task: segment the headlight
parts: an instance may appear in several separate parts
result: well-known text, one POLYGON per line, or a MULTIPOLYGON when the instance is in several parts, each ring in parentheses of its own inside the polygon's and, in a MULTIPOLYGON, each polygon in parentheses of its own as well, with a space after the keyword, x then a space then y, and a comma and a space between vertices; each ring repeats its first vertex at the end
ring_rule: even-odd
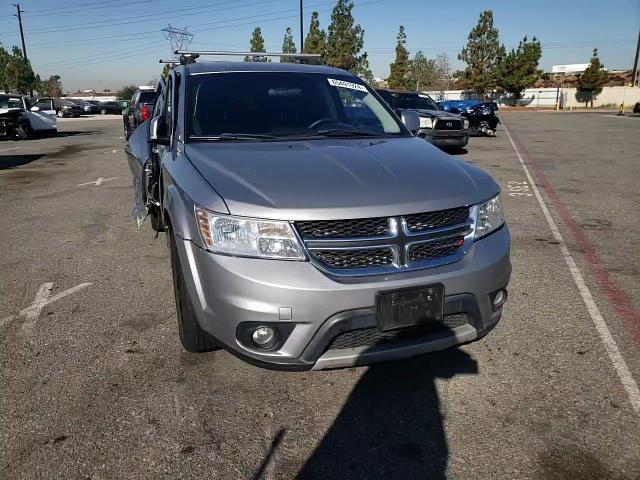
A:
POLYGON ((431 118, 425 117, 420 117, 420 128, 432 128, 433 124, 433 122, 431 118))
POLYGON ((203 244, 208 251, 239 256, 265 258, 295 260, 304 260, 305 256, 291 225, 285 222, 251 219, 211 213, 196 206, 195 211, 197 221, 203 244))
POLYGON ((501 227, 504 223, 504 218, 501 200, 499 194, 497 196, 488 201, 481 204, 477 205, 475 235, 475 239, 485 236, 501 227))
POLYGON ((463 118, 463 127, 464 129, 468 129, 469 127, 469 120, 467 118, 463 118))

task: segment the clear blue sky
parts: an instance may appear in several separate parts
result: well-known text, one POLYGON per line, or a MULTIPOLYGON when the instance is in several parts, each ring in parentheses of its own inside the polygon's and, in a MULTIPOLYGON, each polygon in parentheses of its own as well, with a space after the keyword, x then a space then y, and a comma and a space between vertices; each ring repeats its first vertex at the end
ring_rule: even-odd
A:
MULTIPOLYGON (((297 44, 299 38, 297 13, 299 0, 101 0, 22 0, 27 52, 36 72, 44 76, 60 74, 66 90, 83 88, 114 89, 129 83, 144 84, 159 73, 158 58, 170 56, 170 48, 160 31, 169 22, 175 26, 189 28, 195 35, 192 47, 204 49, 247 50, 253 27, 261 26, 268 50, 280 50, 285 27, 292 26, 297 44)), ((405 25, 410 52, 422 49, 429 58, 446 51, 454 69, 463 67, 456 57, 482 10, 491 9, 503 43, 509 48, 514 47, 524 35, 537 36, 543 44, 542 68, 549 70, 552 64, 587 63, 593 48, 598 48, 603 62, 608 69, 628 69, 632 67, 640 23, 640 0, 591 0, 569 1, 547 0, 530 1, 502 0, 489 1, 459 0, 446 3, 414 0, 355 0, 354 17, 365 30, 365 45, 375 77, 386 77, 394 54, 395 40, 399 24, 405 25)), ((7 48, 20 43, 13 1, 3 0, 0 4, 0 42, 7 48)), ((312 10, 319 10, 322 29, 327 27, 334 0, 305 0, 305 31, 312 10)))

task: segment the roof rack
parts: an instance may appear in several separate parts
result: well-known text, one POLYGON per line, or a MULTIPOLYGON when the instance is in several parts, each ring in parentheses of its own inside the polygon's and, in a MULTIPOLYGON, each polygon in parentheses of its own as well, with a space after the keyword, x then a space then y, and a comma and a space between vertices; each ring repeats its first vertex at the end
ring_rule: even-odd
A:
POLYGON ((159 63, 164 64, 178 64, 180 63, 180 59, 159 59, 159 63))
POLYGON ((286 53, 264 52, 243 52, 221 51, 195 51, 175 50, 175 54, 180 56, 180 64, 196 63, 194 61, 202 55, 211 56, 237 56, 260 57, 286 57, 291 59, 300 63, 306 63, 307 61, 320 60, 321 56, 320 54, 308 54, 286 53))

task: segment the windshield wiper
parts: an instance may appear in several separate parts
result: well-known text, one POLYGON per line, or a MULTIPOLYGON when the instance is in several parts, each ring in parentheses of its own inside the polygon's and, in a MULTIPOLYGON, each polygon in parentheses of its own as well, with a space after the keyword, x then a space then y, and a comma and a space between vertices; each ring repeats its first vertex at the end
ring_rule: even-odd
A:
POLYGON ((189 138, 193 140, 212 141, 217 141, 256 140, 270 140, 278 138, 272 135, 264 134, 240 133, 222 133, 214 136, 197 136, 191 135, 189 138))
POLYGON ((333 137, 348 136, 377 136, 381 135, 381 133, 359 130, 346 129, 332 128, 333 129, 328 129, 316 131, 317 135, 333 137))

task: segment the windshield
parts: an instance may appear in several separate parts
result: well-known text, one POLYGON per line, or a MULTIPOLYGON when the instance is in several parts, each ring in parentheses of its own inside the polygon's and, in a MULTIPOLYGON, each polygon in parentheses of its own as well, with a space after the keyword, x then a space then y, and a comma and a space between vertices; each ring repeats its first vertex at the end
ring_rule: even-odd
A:
POLYGON ((150 91, 144 90, 140 92, 140 94, 138 102, 141 103, 154 103, 156 94, 155 91, 150 91))
POLYGON ((21 97, 4 95, 0 95, 0 108, 7 109, 17 108, 22 109, 22 101, 21 97))
POLYGON ((365 85, 361 84, 355 77, 312 73, 274 72, 234 72, 226 73, 198 74, 190 76, 187 85, 186 113, 187 135, 191 140, 196 140, 222 136, 228 139, 232 138, 245 140, 253 136, 269 139, 289 137, 312 137, 325 135, 342 136, 372 136, 409 135, 409 133, 378 100, 365 85))
POLYGON ((406 93, 391 93, 397 108, 435 110, 439 110, 438 105, 429 96, 425 95, 406 93))

